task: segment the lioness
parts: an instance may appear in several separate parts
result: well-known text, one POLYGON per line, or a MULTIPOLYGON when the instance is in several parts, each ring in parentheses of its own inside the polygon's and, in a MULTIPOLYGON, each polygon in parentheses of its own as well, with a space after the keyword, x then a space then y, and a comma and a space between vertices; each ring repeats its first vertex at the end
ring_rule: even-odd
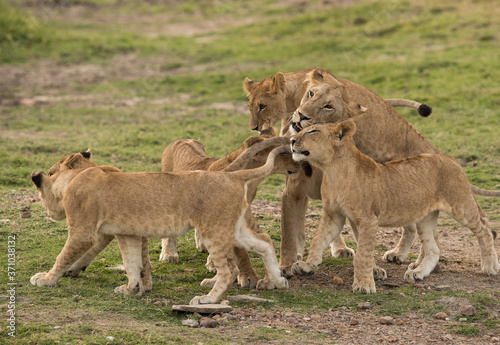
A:
POLYGON ((244 217, 248 204, 245 197, 248 183, 265 178, 272 172, 276 155, 285 151, 288 147, 279 147, 271 152, 264 166, 256 169, 238 171, 229 173, 197 171, 176 174, 170 173, 138 173, 106 172, 98 167, 62 171, 50 176, 36 169, 32 174, 32 179, 50 215, 56 219, 65 216, 68 223, 68 240, 49 273, 37 273, 30 280, 33 285, 44 286, 54 286, 67 270, 88 251, 92 249, 94 243, 106 236, 115 236, 118 240, 129 284, 115 288, 115 292, 141 295, 145 290, 141 276, 143 270, 141 237, 164 237, 182 234, 196 226, 203 243, 211 255, 218 274, 212 279, 205 279, 201 286, 213 286, 207 295, 194 297, 189 303, 194 304, 217 303, 237 276, 238 270, 233 259, 233 245, 256 252, 263 260, 267 275, 256 286, 262 289, 283 288, 288 287, 288 281, 280 276, 272 240, 267 234, 256 234, 247 226, 244 217))
MULTIPOLYGON (((193 139, 179 139, 167 146, 162 154, 161 167, 162 172, 180 172, 196 170, 221 171, 234 171, 246 168, 256 168, 264 164, 270 151, 277 146, 289 143, 288 139, 280 137, 274 138, 267 136, 249 137, 244 144, 226 156, 219 159, 209 156, 201 142, 193 139)), ((259 278, 251 265, 248 253, 240 248, 235 248, 235 257, 239 268, 238 283, 243 287, 255 287, 259 278)), ((298 174, 299 167, 292 159, 290 153, 283 153, 277 157, 272 174, 280 173, 292 177, 298 174)), ((162 249, 159 261, 178 262, 178 255, 175 237, 162 239, 162 249)), ((259 228, 249 208, 245 216, 246 224, 255 231, 260 232, 259 228)), ((257 192, 258 183, 248 183, 247 201, 250 205, 257 192)), ((196 235, 197 246, 200 250, 200 245, 196 235)), ((212 267, 208 263, 206 267, 212 267)))
POLYGON ((309 273, 315 270, 322 260, 322 254, 334 237, 338 236, 347 216, 358 243, 358 249, 354 259, 354 274, 353 291, 357 293, 376 293, 373 274, 374 260, 373 256, 376 231, 378 226, 404 226, 415 223, 422 243, 424 257, 420 264, 408 270, 405 274, 405 279, 413 280, 427 277, 438 262, 440 251, 435 241, 434 237, 439 211, 444 211, 468 228, 478 237, 481 253, 482 271, 489 275, 496 275, 500 268, 497 254, 494 247, 494 238, 484 214, 471 191, 467 178, 460 164, 453 158, 440 154, 422 154, 401 160, 378 163, 366 155, 362 154, 354 143, 353 136, 356 131, 356 124, 350 119, 337 124, 312 125, 291 138, 291 146, 294 160, 309 162, 323 172, 321 191, 323 206, 322 216, 318 231, 312 240, 307 261, 295 263, 293 267, 295 273, 309 273))
MULTIPOLYGON (((310 72, 308 79, 308 86, 300 105, 294 114, 290 128, 291 133, 295 134, 308 126, 319 123, 336 123, 351 118, 357 124, 357 129, 354 139, 361 152, 380 162, 401 159, 423 153, 441 153, 436 147, 428 141, 388 104, 372 91, 364 87, 344 79, 337 79, 326 70, 317 68, 310 72)), ((298 253, 301 254, 304 248, 304 230, 303 225, 308 196, 315 199, 321 198, 322 171, 315 171, 310 179, 302 175, 295 179, 288 181, 282 199, 282 235, 280 265, 286 275, 293 275, 291 267, 298 253)), ((416 231, 415 225, 405 226, 402 238, 396 248, 385 253, 384 260, 402 263, 405 259, 413 241, 416 231)), ((491 196, 498 192, 488 191, 472 186, 474 193, 478 192, 482 195, 486 194, 491 196)))
MULTIPOLYGON (((293 72, 285 73, 278 72, 274 75, 264 79, 259 82, 244 78, 243 87, 249 99, 248 104, 250 112, 250 129, 260 131, 274 131, 273 127, 276 122, 281 120, 281 126, 280 135, 287 133, 293 113, 299 106, 303 96, 307 88, 307 75, 315 68, 311 68, 293 72)), ((432 108, 428 105, 405 99, 387 99, 384 101, 394 107, 405 107, 416 108, 419 114, 423 117, 429 116, 432 112, 432 108)))

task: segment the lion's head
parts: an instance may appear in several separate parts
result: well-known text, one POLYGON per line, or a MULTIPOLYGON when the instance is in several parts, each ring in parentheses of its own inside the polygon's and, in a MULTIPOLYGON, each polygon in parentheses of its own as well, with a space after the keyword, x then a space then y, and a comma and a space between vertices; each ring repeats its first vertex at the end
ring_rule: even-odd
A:
POLYGON ((248 104, 251 113, 250 126, 251 130, 256 130, 262 132, 270 131, 272 133, 274 124, 286 116, 286 106, 285 79, 283 73, 279 72, 273 76, 265 79, 259 82, 253 81, 246 77, 243 83, 243 87, 249 99, 248 104))
POLYGON ((368 109, 361 105, 351 102, 343 86, 334 76, 324 69, 316 68, 308 74, 308 86, 299 107, 294 113, 292 119, 291 129, 292 134, 296 134, 304 128, 314 124, 329 123, 337 123, 344 120, 358 116, 364 113, 368 109))
POLYGON ((64 156, 53 165, 48 171, 48 175, 51 176, 58 172, 73 169, 85 168, 97 166, 98 165, 91 160, 91 151, 89 148, 87 151, 83 151, 79 153, 74 153, 68 154, 64 156))
POLYGON ((299 162, 306 175, 310 175, 311 171, 306 162, 319 166, 324 164, 332 159, 337 155, 342 154, 342 147, 346 141, 352 141, 352 137, 356 131, 356 124, 351 120, 347 120, 337 124, 322 124, 312 125, 301 131, 290 139, 290 143, 292 152, 292 156, 295 161, 299 162))

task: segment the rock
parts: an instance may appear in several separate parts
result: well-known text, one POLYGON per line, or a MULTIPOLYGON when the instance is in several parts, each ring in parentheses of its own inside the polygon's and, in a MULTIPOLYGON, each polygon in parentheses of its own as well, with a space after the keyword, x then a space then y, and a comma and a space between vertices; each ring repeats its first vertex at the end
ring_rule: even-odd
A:
POLYGON ((474 306, 472 305, 463 305, 462 307, 461 305, 460 311, 461 315, 465 315, 469 316, 474 315, 476 314, 476 310, 474 306))
POLYGON ((222 300, 220 304, 225 305, 229 305, 229 300, 223 300, 223 302, 222 300))
POLYGON ((334 276, 333 281, 334 284, 337 285, 342 285, 344 284, 343 279, 337 276, 334 276))
POLYGON ((442 290, 446 290, 450 289, 450 286, 448 285, 438 285, 436 288, 436 290, 440 291, 442 290))
POLYGON ((261 298, 253 295, 237 295, 235 296, 228 296, 227 298, 229 302, 253 303, 272 303, 275 301, 273 300, 261 298))
POLYGON ((394 319, 392 317, 388 316, 384 316, 379 318, 379 322, 382 324, 386 324, 389 325, 394 323, 394 319))
POLYGON ((198 305, 172 305, 172 310, 179 311, 190 312, 194 313, 196 312, 202 314, 223 313, 227 313, 232 311, 232 307, 227 305, 217 304, 202 304, 198 305))
POLYGON ((111 341, 115 340, 114 339, 114 337, 110 336, 109 336, 105 338, 108 340, 111 341))
POLYGON ((397 325, 402 325, 405 323, 401 320, 398 320, 397 325))
POLYGON ((10 219, 0 219, 0 224, 8 224, 10 221, 10 219))
POLYGON ((21 218, 29 218, 31 217, 31 213, 28 211, 26 211, 21 214, 21 218))
POLYGON ((64 327, 60 326, 54 326, 54 329, 61 329, 64 327))
POLYGON ((356 319, 351 319, 350 321, 350 325, 355 326, 353 325, 358 325, 359 323, 360 322, 356 319))
POLYGON ((219 323, 215 320, 210 318, 202 318, 200 321, 200 326, 203 328, 216 328, 218 324, 219 323))
POLYGON ((498 343, 500 340, 499 339, 495 337, 491 337, 491 339, 490 339, 492 343, 498 343))
POLYGON ((467 318, 460 318, 459 321, 462 322, 466 322, 467 320, 467 318))
POLYGON ((446 313, 442 312, 436 314, 435 313, 434 318, 440 320, 444 320, 449 317, 448 316, 446 313))
POLYGON ((359 303, 357 306, 358 309, 371 309, 372 307, 370 303, 368 302, 361 302, 363 303, 359 303))
POLYGON ((181 322, 183 326, 187 326, 192 328, 196 328, 200 327, 199 322, 193 319, 186 319, 181 322))

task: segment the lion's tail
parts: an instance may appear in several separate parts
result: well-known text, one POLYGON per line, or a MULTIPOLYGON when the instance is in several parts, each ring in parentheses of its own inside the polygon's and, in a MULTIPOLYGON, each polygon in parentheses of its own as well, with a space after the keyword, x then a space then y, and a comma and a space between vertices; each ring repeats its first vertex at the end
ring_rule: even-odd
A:
POLYGON ((284 145, 274 149, 270 152, 264 165, 258 168, 252 169, 242 170, 230 172, 231 175, 235 176, 241 180, 245 183, 258 179, 259 182, 267 177, 272 174, 274 167, 275 158, 280 154, 286 153, 291 154, 291 150, 288 145, 284 145))
POLYGON ((386 99, 384 100, 388 103, 393 107, 406 107, 413 108, 417 109, 418 114, 422 117, 428 117, 432 112, 432 107, 428 106, 428 105, 411 100, 405 99, 386 99))
POLYGON ((477 187, 471 184, 470 186, 473 193, 476 195, 488 197, 500 197, 500 191, 488 190, 477 187))

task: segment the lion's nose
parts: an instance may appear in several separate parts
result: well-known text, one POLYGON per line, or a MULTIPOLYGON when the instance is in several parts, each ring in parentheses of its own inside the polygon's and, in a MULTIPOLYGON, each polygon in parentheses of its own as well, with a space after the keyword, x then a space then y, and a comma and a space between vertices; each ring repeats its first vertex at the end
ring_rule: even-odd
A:
POLYGON ((299 111, 298 113, 299 115, 300 121, 305 120, 310 120, 310 118, 308 118, 308 117, 304 115, 299 111))

